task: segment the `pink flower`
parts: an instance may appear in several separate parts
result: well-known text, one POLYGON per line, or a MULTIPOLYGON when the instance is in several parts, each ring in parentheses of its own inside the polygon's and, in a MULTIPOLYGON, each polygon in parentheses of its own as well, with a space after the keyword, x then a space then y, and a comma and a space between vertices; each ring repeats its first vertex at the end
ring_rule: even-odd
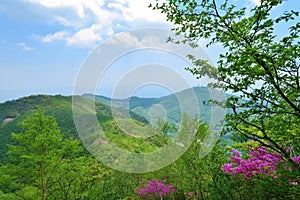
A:
POLYGON ((298 185, 298 182, 292 181, 294 182, 290 182, 291 185, 298 185))
POLYGON ((292 146, 286 149, 286 153, 288 153, 294 148, 292 146))
POLYGON ((291 158, 296 164, 300 164, 300 156, 295 157, 291 158))
POLYGON ((280 154, 276 153, 271 153, 262 147, 260 147, 253 150, 250 150, 250 157, 246 160, 242 159, 239 152, 235 150, 232 150, 232 151, 234 155, 231 155, 230 159, 228 159, 232 162, 228 164, 224 164, 221 169, 227 174, 244 174, 245 177, 248 178, 252 177, 253 175, 261 173, 264 174, 271 176, 275 174, 275 170, 277 167, 277 163, 284 161, 281 158, 280 154))
MULTIPOLYGON (((279 168, 291 171, 293 169, 287 167, 288 165, 287 163, 283 163, 284 161, 282 158, 281 154, 277 152, 273 153, 274 152, 268 152, 264 147, 260 147, 249 151, 250 153, 249 158, 246 160, 243 159, 238 151, 232 150, 233 153, 228 160, 232 163, 225 163, 221 168, 225 174, 242 174, 246 178, 250 178, 256 175, 261 174, 273 177, 273 179, 277 179, 279 177, 276 175, 279 168), (282 163, 285 165, 278 165, 282 163)), ((290 177, 286 176, 286 177, 290 184, 294 185, 298 185, 298 181, 300 180, 299 176, 292 181, 290 177)), ((296 164, 300 164, 300 155, 295 157, 291 158, 296 164)), ((291 152, 292 146, 285 151, 287 152, 291 152)))
POLYGON ((135 190, 135 194, 136 193, 142 198, 154 197, 158 196, 161 197, 168 194, 172 193, 176 190, 175 189, 173 185, 167 185, 165 184, 167 180, 163 180, 159 181, 155 179, 153 179, 149 181, 147 185, 146 186, 143 180, 142 185, 145 186, 138 190, 135 190))

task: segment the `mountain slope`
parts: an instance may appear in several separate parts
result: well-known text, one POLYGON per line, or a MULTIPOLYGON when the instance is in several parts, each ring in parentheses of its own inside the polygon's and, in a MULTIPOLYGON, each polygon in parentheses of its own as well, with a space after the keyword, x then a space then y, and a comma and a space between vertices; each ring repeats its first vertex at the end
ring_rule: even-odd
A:
MULTIPOLYGON (((184 110, 182 111, 181 108, 185 106, 186 107, 196 108, 200 111, 197 114, 202 121, 208 123, 210 119, 211 105, 206 105, 202 102, 207 102, 211 97, 220 93, 215 90, 210 90, 206 87, 195 87, 193 88, 187 89, 173 94, 157 98, 147 98, 133 97, 125 99, 113 99, 103 96, 94 96, 90 94, 83 95, 85 98, 94 99, 105 104, 110 105, 128 108, 134 112, 144 117, 149 121, 153 121, 153 118, 164 117, 171 123, 176 123, 180 122, 183 112, 187 112, 184 110), (196 97, 198 107, 195 107, 195 102, 194 97, 196 97)), ((228 96, 223 93, 224 97, 228 96)))
MULTIPOLYGON (((73 137, 78 138, 77 130, 76 130, 73 119, 72 106, 72 96, 64 96, 58 95, 54 96, 46 95, 37 95, 17 99, 19 100, 8 101, 0 104, 0 163, 4 163, 7 161, 7 157, 6 153, 8 149, 6 145, 13 142, 11 138, 11 133, 13 132, 17 133, 22 131, 18 124, 21 121, 30 113, 38 109, 42 109, 46 115, 54 116, 61 130, 61 133, 66 137, 75 136, 73 137)), ((106 131, 109 138, 112 134, 113 130, 117 130, 117 127, 107 126, 106 123, 111 124, 114 119, 112 115, 112 111, 110 107, 100 102, 96 102, 95 105, 97 116, 99 123, 106 127, 106 131)), ((132 112, 129 112, 133 119, 140 123, 148 123, 146 119, 132 112)), ((119 130, 119 132, 114 132, 114 141, 118 143, 118 140, 124 140, 125 135, 121 134, 119 130)), ((128 112, 124 108, 117 109, 117 113, 128 112)), ((121 144, 125 148, 133 148, 128 144, 121 144)), ((139 141, 140 143, 144 141, 139 141)))

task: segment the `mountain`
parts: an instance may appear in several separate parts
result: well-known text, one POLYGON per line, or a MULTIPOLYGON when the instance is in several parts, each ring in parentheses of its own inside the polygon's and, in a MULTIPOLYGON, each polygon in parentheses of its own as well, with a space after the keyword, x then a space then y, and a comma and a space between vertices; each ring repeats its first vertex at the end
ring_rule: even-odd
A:
MULTIPOLYGON (((95 96, 87 94, 80 97, 86 101, 94 102, 89 100, 96 98, 95 106, 97 119, 99 123, 104 131, 107 138, 121 148, 134 152, 150 152, 154 150, 162 144, 160 136, 151 132, 152 130, 144 128, 146 124, 155 123, 158 118, 162 118, 173 124, 179 123, 184 112, 194 115, 198 115, 201 120, 208 123, 211 117, 211 106, 207 104, 203 104, 203 101, 208 101, 213 96, 217 96, 218 93, 205 87, 197 87, 188 89, 169 95, 158 98, 147 98, 133 97, 126 99, 113 99, 102 96, 95 96), (137 134, 152 134, 151 138, 139 137, 133 137, 137 134)), ((34 96, 25 97, 15 100, 5 102, 0 104, 0 164, 8 161, 6 153, 8 149, 6 145, 12 143, 11 134, 13 132, 17 133, 22 131, 18 124, 23 119, 32 112, 40 108, 48 115, 55 117, 58 124, 64 137, 68 137, 72 136, 78 139, 78 134, 74 124, 72 106, 72 96, 67 96, 57 95, 53 96, 49 95, 32 95, 34 96)))
MULTIPOLYGON (((42 109, 46 115, 53 116, 56 120, 64 137, 68 137, 72 136, 78 139, 78 134, 74 124, 72 109, 72 96, 64 96, 58 95, 54 96, 48 95, 36 95, 22 98, 15 100, 5 102, 0 104, 0 164, 9 161, 6 153, 8 149, 7 144, 13 143, 11 136, 11 132, 17 133, 22 131, 18 124, 21 121, 29 114, 38 109, 42 109)), ((97 118, 104 130, 106 135, 112 142, 116 142, 118 146, 133 151, 142 151, 141 150, 147 151, 155 149, 155 145, 146 143, 140 138, 128 140, 129 136, 123 133, 124 131, 120 130, 115 122, 116 119, 112 116, 112 112, 111 107, 96 101, 95 106, 97 118), (136 145, 136 143, 140 144, 142 145, 136 145)), ((143 125, 149 123, 146 119, 131 111, 130 114, 134 121, 143 125)), ((116 110, 118 114, 117 117, 123 117, 120 113, 129 112, 123 108, 117 108, 116 110)), ((130 124, 128 119, 122 119, 124 124, 130 124)))
POLYGON ((180 122, 182 114, 185 112, 191 114, 198 115, 199 119, 207 123, 209 122, 211 115, 211 105, 203 103, 206 102, 210 99, 216 97, 219 99, 224 99, 229 96, 223 93, 213 89, 209 89, 206 87, 194 87, 176 93, 161 97, 157 98, 146 98, 136 97, 136 96, 124 99, 112 99, 108 97, 88 94, 82 96, 89 99, 94 99, 107 105, 117 107, 128 108, 135 113, 146 118, 150 122, 154 122, 158 117, 164 118, 169 122, 175 124, 180 122), (196 114, 196 109, 198 111, 196 114))

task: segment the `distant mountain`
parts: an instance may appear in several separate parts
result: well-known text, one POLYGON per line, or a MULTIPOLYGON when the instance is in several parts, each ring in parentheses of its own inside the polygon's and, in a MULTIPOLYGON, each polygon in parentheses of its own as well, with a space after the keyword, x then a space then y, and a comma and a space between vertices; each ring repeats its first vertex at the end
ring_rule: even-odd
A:
POLYGON ((84 94, 83 97, 103 103, 110 106, 113 104, 114 106, 119 107, 127 108, 128 106, 128 102, 130 102, 129 107, 129 109, 133 109, 139 107, 144 107, 142 108, 150 107, 154 104, 159 103, 159 101, 164 97, 158 98, 142 98, 134 96, 129 98, 123 99, 112 99, 108 97, 100 95, 84 94))
MULTIPOLYGON (((133 152, 150 152, 162 145, 160 136, 155 135, 151 140, 140 137, 133 137, 127 134, 128 132, 133 135, 138 134, 149 134, 148 129, 142 129, 147 124, 152 123, 160 117, 174 124, 180 122, 183 111, 194 115, 198 115, 200 119, 205 122, 209 122, 211 113, 211 105, 203 105, 203 101, 208 101, 212 96, 216 96, 219 92, 211 91, 205 87, 196 87, 190 89, 184 90, 174 94, 158 98, 147 98, 133 97, 126 99, 113 99, 103 96, 95 96, 88 94, 78 97, 87 100, 95 98, 95 103, 96 115, 99 122, 109 140, 116 144, 120 147, 133 152), (122 130, 119 126, 121 123, 127 130, 122 130), (128 113, 133 120, 127 119, 128 113), (141 129, 137 128, 136 123, 141 129)), ((34 96, 25 97, 15 100, 5 102, 0 104, 0 164, 8 161, 6 153, 8 149, 6 145, 12 143, 11 134, 13 132, 17 133, 22 131, 18 124, 23 119, 32 112, 40 108, 48 115, 55 117, 58 124, 64 137, 68 137, 73 136, 77 138, 78 134, 74 124, 72 106, 72 96, 64 96, 58 95, 54 96, 48 95, 32 95, 34 96)))
POLYGON ((229 96, 216 90, 210 89, 206 87, 195 87, 193 88, 187 89, 173 94, 157 98, 143 98, 134 96, 126 99, 112 99, 108 97, 88 94, 82 96, 89 99, 94 99, 105 104, 110 106, 128 108, 135 113, 144 117, 150 122, 160 117, 164 118, 171 123, 176 123, 180 122, 183 112, 197 114, 201 120, 207 123, 209 122, 211 113, 211 106, 208 104, 203 104, 210 99, 217 96, 219 97, 223 95, 220 99, 224 99, 229 96), (200 112, 195 113, 196 109, 200 112))

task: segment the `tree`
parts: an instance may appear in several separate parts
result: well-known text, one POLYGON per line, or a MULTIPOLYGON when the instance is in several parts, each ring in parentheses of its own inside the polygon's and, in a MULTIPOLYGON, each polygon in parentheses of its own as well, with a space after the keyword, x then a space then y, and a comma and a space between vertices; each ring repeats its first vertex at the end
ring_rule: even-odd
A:
POLYGON ((228 1, 204 0, 200 1, 192 0, 171 0, 161 4, 157 4, 153 7, 166 14, 167 20, 173 22, 176 26, 172 29, 179 34, 184 34, 185 38, 184 42, 190 42, 196 49, 199 38, 207 39, 209 46, 217 43, 222 45, 227 51, 221 55, 216 67, 212 66, 207 62, 190 55, 188 56, 196 67, 187 69, 199 78, 206 75, 218 81, 209 85, 209 86, 221 89, 226 92, 237 92, 242 95, 229 97, 222 105, 231 108, 233 113, 227 114, 226 118, 227 122, 225 132, 235 132, 248 139, 257 141, 263 146, 278 152, 296 168, 300 169, 299 165, 292 161, 290 154, 284 150, 293 145, 295 153, 299 153, 300 117, 300 67, 299 63, 300 51, 299 33, 300 31, 299 12, 291 10, 283 12, 277 18, 270 14, 275 9, 285 2, 281 0, 261 0, 259 4, 250 10, 233 5, 228 1), (275 31, 278 26, 281 27, 290 26, 285 36, 275 31))
POLYGON ((92 187, 98 176, 101 176, 101 169, 98 163, 92 159, 84 156, 82 147, 78 140, 71 139, 64 139, 54 118, 50 116, 45 116, 41 110, 38 110, 26 117, 20 124, 24 131, 21 133, 12 133, 12 137, 17 144, 9 145, 9 153, 11 157, 12 164, 6 167, 6 174, 8 174, 12 185, 15 185, 13 190, 16 195, 22 199, 32 199, 41 198, 42 200, 49 199, 79 199, 83 198, 87 190, 92 187))

